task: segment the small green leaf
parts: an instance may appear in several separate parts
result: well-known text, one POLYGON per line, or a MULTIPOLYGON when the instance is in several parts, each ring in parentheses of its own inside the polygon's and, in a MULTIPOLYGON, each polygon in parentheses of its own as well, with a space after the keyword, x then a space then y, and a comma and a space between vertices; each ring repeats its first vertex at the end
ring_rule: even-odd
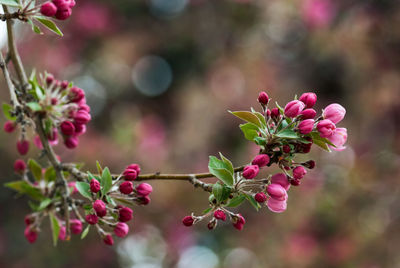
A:
POLYGON ((116 205, 117 207, 117 205, 114 200, 113 198, 112 198, 108 195, 105 196, 105 197, 107 201, 108 204, 110 204, 115 207, 116 205))
POLYGON ((2 4, 13 7, 21 7, 21 4, 20 6, 19 1, 15 0, 0 0, 0 4, 2 4))
POLYGON ((63 33, 61 31, 53 21, 45 17, 41 16, 35 16, 34 18, 47 28, 53 32, 60 36, 63 36, 63 33))
POLYGON ((213 156, 210 156, 209 165, 209 169, 210 173, 221 180, 225 184, 229 186, 233 186, 233 176, 229 169, 228 165, 223 161, 213 156))
POLYGON ((43 110, 42 109, 42 108, 40 104, 36 102, 28 102, 30 103, 26 103, 26 104, 31 110, 35 112, 43 110))
POLYGON ((84 239, 87 235, 90 229, 90 225, 88 225, 84 230, 81 235, 81 239, 84 239))
POLYGON ((56 173, 54 167, 50 166, 52 167, 47 168, 44 175, 44 178, 46 182, 55 181, 56 177, 56 173))
POLYGON ((2 109, 3 107, 3 112, 5 116, 8 120, 15 121, 16 119, 16 117, 11 115, 10 112, 13 111, 14 107, 7 103, 3 103, 2 109))
POLYGON ((300 138, 298 134, 294 131, 290 129, 286 129, 282 131, 281 131, 276 134, 275 135, 275 136, 286 139, 296 139, 300 138))
POLYGON ((219 153, 221 159, 224 163, 225 164, 225 168, 233 175, 234 174, 234 170, 232 162, 228 159, 221 154, 223 153, 219 153))
POLYGON ((33 159, 29 159, 28 161, 28 165, 29 169, 34 177, 37 181, 41 180, 42 176, 42 167, 33 159))
POLYGON ((29 19, 28 22, 31 26, 32 27, 32 31, 37 34, 43 34, 39 27, 33 23, 33 21, 29 19))
POLYGON ((14 190, 21 194, 25 194, 35 200, 42 200, 44 197, 40 190, 39 189, 32 186, 26 182, 21 180, 17 181, 10 182, 5 184, 5 186, 14 190))
POLYGON ((76 187, 80 194, 85 197, 89 199, 91 199, 92 198, 90 190, 90 185, 88 183, 84 182, 76 182, 76 187))
POLYGON ((100 174, 104 173, 103 172, 103 170, 99 162, 100 161, 96 161, 96 164, 99 175, 100 174))
POLYGON ((110 172, 107 166, 103 171, 102 176, 101 183, 102 189, 102 193, 103 195, 107 194, 110 189, 111 189, 112 185, 112 177, 110 172))
POLYGON ((52 203, 52 200, 50 198, 46 198, 42 200, 37 208, 37 211, 41 211, 45 209, 46 207, 52 203))
POLYGON ((248 111, 237 111, 235 112, 231 112, 232 114, 241 119, 248 122, 253 124, 259 127, 262 127, 262 125, 260 121, 257 116, 253 113, 248 111))
POLYGON ((280 113, 280 114, 284 114, 284 109, 276 102, 275 102, 278 109, 279 109, 280 113))
POLYGON ((231 199, 230 202, 225 206, 230 207, 236 207, 240 205, 246 198, 245 195, 241 194, 242 195, 239 195, 231 199))
POLYGON ((329 152, 331 152, 331 151, 328 145, 334 146, 328 139, 324 138, 322 138, 318 132, 311 132, 310 135, 313 140, 313 143, 325 150, 329 152))
POLYGON ((212 191, 213 195, 214 195, 218 202, 222 201, 223 187, 221 184, 217 183, 216 182, 213 186, 212 191))
POLYGON ((266 144, 266 138, 262 137, 255 137, 254 140, 256 144, 262 146, 266 144))
POLYGON ((239 126, 243 133, 246 139, 250 141, 254 141, 255 138, 258 137, 258 133, 259 129, 258 127, 251 123, 246 123, 244 124, 240 124, 239 126))
POLYGON ((250 203, 257 211, 261 208, 261 205, 255 200, 253 196, 246 194, 245 197, 250 203))
POLYGON ((57 219, 51 211, 49 214, 49 216, 52 232, 53 241, 53 245, 56 246, 57 244, 59 234, 60 230, 60 228, 59 223, 57 219))
POLYGON ((203 211, 203 214, 206 214, 212 210, 212 207, 210 207, 206 209, 203 211))
POLYGON ((254 115, 256 115, 261 123, 263 127, 266 127, 267 125, 266 121, 265 116, 260 113, 256 111, 252 108, 251 109, 254 115))

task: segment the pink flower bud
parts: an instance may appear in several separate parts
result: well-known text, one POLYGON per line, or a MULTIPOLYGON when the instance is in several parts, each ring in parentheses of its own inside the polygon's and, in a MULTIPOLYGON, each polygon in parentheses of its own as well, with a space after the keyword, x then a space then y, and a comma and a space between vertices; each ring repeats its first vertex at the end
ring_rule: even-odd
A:
POLYGON ((73 149, 77 147, 79 143, 79 139, 77 137, 73 136, 65 138, 64 142, 65 146, 69 149, 73 149))
POLYGON ((89 108, 91 107, 86 104, 80 104, 79 106, 79 110, 84 110, 89 113, 90 113, 91 109, 89 108))
POLYGON ((120 192, 124 194, 129 194, 133 192, 134 186, 133 188, 133 183, 129 181, 124 181, 126 182, 121 183, 119 187, 120 192))
POLYGON ((25 238, 29 241, 28 242, 32 244, 33 243, 37 240, 38 234, 36 231, 31 229, 31 226, 27 226, 25 229, 24 234, 25 238))
POLYGON ((26 155, 28 153, 29 149, 29 142, 25 140, 20 140, 18 141, 17 142, 17 149, 19 153, 19 154, 24 155, 26 155))
POLYGON ((57 11, 57 8, 55 4, 50 2, 46 2, 42 4, 40 10, 41 14, 43 14, 45 16, 51 17, 55 15, 57 11))
POLYGON ((271 117, 274 119, 276 119, 280 117, 280 112, 278 108, 275 108, 271 109, 271 117))
POLYGON ((4 127, 3 128, 6 133, 12 133, 15 129, 15 123, 11 121, 7 121, 4 123, 4 127))
POLYGON ((299 115, 303 109, 304 109, 305 105, 303 102, 296 100, 292 100, 294 101, 291 101, 285 106, 284 113, 286 117, 293 118, 299 115))
POLYGON ((72 9, 70 8, 66 9, 58 9, 55 15, 55 17, 59 20, 65 20, 70 17, 72 13, 72 9))
POLYGON ((214 217, 219 220, 225 221, 226 219, 226 215, 223 210, 219 209, 214 212, 214 217))
POLYGON ((25 162, 21 159, 17 159, 14 163, 14 170, 16 173, 21 174, 25 172, 26 168, 27 167, 25 162))
POLYGON ((291 185, 295 186, 299 186, 301 183, 300 179, 293 179, 290 181, 291 185))
POLYGON ((293 169, 293 177, 296 179, 301 179, 305 176, 307 172, 305 168, 302 166, 297 166, 297 167, 293 169))
POLYGON ((283 152, 286 153, 290 153, 291 151, 291 147, 288 145, 283 145, 282 148, 283 152))
POLYGON ((86 125, 84 124, 78 124, 74 122, 75 132, 76 135, 81 135, 85 133, 86 131, 86 125))
POLYGON ((241 231, 243 229, 245 222, 245 221, 244 217, 240 214, 237 215, 239 216, 233 217, 233 225, 237 230, 241 231))
POLYGON ((311 108, 303 110, 300 114, 301 115, 303 120, 306 119, 314 119, 316 115, 316 111, 314 109, 311 108))
POLYGON ((39 136, 40 135, 36 135, 35 137, 34 135, 33 142, 34 144, 38 149, 43 150, 43 145, 39 136))
POLYGON ((74 121, 78 124, 86 124, 91 120, 91 116, 90 115, 87 111, 83 110, 78 110, 80 111, 77 111, 74 117, 74 121))
POLYGON ((136 191, 139 196, 148 196, 152 191, 153 190, 151 185, 146 183, 142 183, 137 186, 136 187, 136 191))
POLYGON ((301 164, 303 165, 303 166, 309 169, 314 169, 316 164, 314 160, 310 160, 301 164))
POLYGON ((323 111, 322 115, 324 119, 328 119, 334 123, 335 124, 339 123, 344 117, 346 113, 346 111, 344 107, 339 104, 334 103, 327 106, 323 111))
POLYGON ((270 159, 268 155, 266 154, 259 154, 261 155, 257 155, 254 159, 253 158, 252 165, 256 165, 260 167, 263 167, 267 165, 270 161, 270 159))
POLYGON ((96 200, 93 204, 93 208, 95 211, 97 215, 98 216, 100 217, 104 217, 107 213, 107 211, 105 203, 101 200, 96 200))
POLYGON ((300 98, 299 97, 299 101, 303 102, 306 106, 306 108, 312 108, 315 104, 317 100, 317 98, 316 94, 312 92, 310 92, 302 94, 300 98))
POLYGON ((68 95, 71 102, 73 102, 77 103, 83 99, 85 98, 85 94, 83 90, 77 87, 72 87, 70 90, 69 95, 68 95))
POLYGON ((82 232, 83 226, 81 221, 77 219, 72 219, 70 222, 70 230, 72 234, 80 234, 82 232))
POLYGON ((98 223, 98 216, 94 214, 90 214, 86 215, 85 219, 88 224, 93 225, 98 223))
POLYGON ((70 6, 71 8, 75 6, 76 4, 75 0, 70 0, 69 8, 70 6))
POLYGON ((97 179, 93 178, 90 182, 90 188, 91 192, 96 193, 100 191, 101 187, 99 181, 97 179))
POLYGON ((123 173, 124 179, 130 181, 132 181, 136 179, 137 178, 137 174, 136 170, 132 169, 125 169, 125 171, 123 173))
POLYGON ((332 146, 328 146, 333 150, 338 151, 341 151, 345 149, 346 147, 343 145, 346 143, 347 139, 347 129, 345 128, 338 128, 336 129, 335 129, 332 135, 328 137, 328 140, 333 143, 336 147, 332 146))
POLYGON ((132 209, 131 209, 127 207, 123 207, 119 209, 119 216, 118 220, 121 222, 126 222, 130 221, 133 217, 133 213, 132 209))
POLYGON ((329 119, 325 119, 325 120, 320 121, 317 126, 317 129, 320 134, 321 137, 325 138, 331 136, 336 128, 335 124, 331 121, 329 119))
POLYGON ((61 226, 60 229, 58 238, 63 241, 66 239, 66 228, 65 226, 61 226))
POLYGON ((267 189, 267 193, 271 196, 271 198, 282 201, 287 199, 287 193, 285 189, 279 184, 271 183, 273 184, 268 185, 266 189, 267 189))
POLYGON ((185 216, 182 220, 183 225, 188 227, 192 226, 194 222, 194 218, 191 216, 185 216))
POLYGON ((75 194, 79 192, 78 191, 76 187, 76 182, 74 181, 70 182, 68 182, 68 187, 71 188, 72 188, 72 190, 71 194, 75 194))
POLYGON ((301 134, 308 134, 313 130, 315 121, 312 119, 308 119, 301 121, 299 125, 298 124, 298 129, 301 134))
POLYGON ((260 92, 258 98, 258 102, 263 105, 267 105, 269 101, 269 97, 267 93, 265 92, 260 92))
POLYGON ((46 82, 48 86, 49 85, 52 84, 54 80, 54 76, 51 74, 47 74, 46 78, 46 82))
POLYGON ((62 80, 61 87, 63 90, 64 90, 68 88, 69 82, 65 80, 63 82, 62 80))
POLYGON ((266 193, 260 192, 256 194, 255 193, 254 199, 259 203, 263 203, 267 200, 267 196, 264 194, 266 193))
POLYGON ((26 215, 24 219, 25 225, 27 226, 33 223, 35 219, 32 215, 26 215))
POLYGON ((267 202, 267 206, 271 211, 276 213, 280 213, 285 211, 287 207, 287 203, 286 200, 281 201, 273 198, 270 198, 267 202))
POLYGON ((259 171, 259 167, 256 165, 250 165, 245 167, 242 174, 244 178, 248 179, 252 179, 256 177, 258 175, 259 171))
POLYGON ((290 188, 290 183, 287 178, 287 176, 283 173, 276 173, 278 174, 274 174, 271 178, 271 183, 274 184, 278 184, 282 186, 286 191, 290 188))
POLYGON ((129 227, 126 223, 120 222, 118 222, 114 229, 114 231, 115 235, 122 238, 126 236, 127 235, 129 231, 129 227))
POLYGON ((109 234, 107 234, 103 239, 104 243, 107 245, 113 246, 112 245, 114 244, 113 237, 109 234))
POLYGON ((75 131, 75 127, 73 123, 70 121, 63 121, 60 125, 60 130, 63 135, 70 136, 74 135, 75 131))
POLYGON ((139 175, 141 170, 139 164, 131 164, 127 166, 126 169, 132 169, 136 171, 137 173, 137 175, 139 175))
POLYGON ((265 111, 265 116, 270 117, 271 115, 271 111, 272 110, 268 109, 265 111))

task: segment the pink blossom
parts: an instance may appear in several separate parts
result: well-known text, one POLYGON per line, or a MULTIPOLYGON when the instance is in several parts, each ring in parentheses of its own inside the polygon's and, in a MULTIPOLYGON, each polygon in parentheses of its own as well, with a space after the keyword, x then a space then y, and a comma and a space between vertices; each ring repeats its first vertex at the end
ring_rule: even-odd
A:
POLYGON ((320 134, 321 137, 326 138, 332 135, 334 131, 336 128, 335 124, 330 120, 329 119, 325 119, 321 121, 320 121, 317 126, 317 129, 320 134))
POLYGON ((283 201, 287 199, 287 193, 285 189, 279 184, 271 183, 273 184, 268 185, 267 188, 267 192, 271 197, 272 198, 278 200, 283 201))
POLYGON ((277 173, 271 177, 271 183, 275 184, 279 184, 280 185, 287 191, 290 187, 290 183, 287 178, 287 176, 283 173, 277 173))
POLYGON ((304 108, 305 108, 305 104, 302 102, 298 100, 295 100, 291 101, 285 106, 284 113, 286 117, 293 118, 299 115, 304 108))
POLYGON ((343 145, 346 143, 347 139, 347 129, 345 128, 336 128, 332 135, 328 137, 328 140, 333 143, 336 147, 332 146, 328 146, 333 150, 338 151, 341 151, 345 149, 346 147, 343 145))
POLYGON ((299 101, 303 102, 306 106, 306 108, 312 108, 315 104, 317 100, 317 98, 316 94, 312 92, 310 92, 302 94, 300 98, 299 97, 299 101))
POLYGON ((344 117, 346 113, 346 111, 344 107, 339 104, 334 103, 329 105, 323 110, 323 114, 322 115, 324 119, 328 119, 334 123, 335 124, 339 123, 344 117))
POLYGON ((273 198, 270 198, 267 202, 267 207, 273 212, 280 213, 285 211, 287 207, 287 203, 286 200, 281 201, 273 198))

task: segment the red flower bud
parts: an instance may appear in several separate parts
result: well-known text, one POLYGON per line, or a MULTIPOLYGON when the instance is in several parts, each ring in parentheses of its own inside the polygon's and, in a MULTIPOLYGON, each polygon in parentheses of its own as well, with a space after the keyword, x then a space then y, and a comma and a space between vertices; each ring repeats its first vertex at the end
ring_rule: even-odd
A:
POLYGON ((49 85, 52 84, 54 80, 54 76, 51 74, 47 74, 46 78, 46 82, 48 86, 49 85))
POLYGON ((72 219, 70 222, 70 229, 72 234, 80 234, 82 232, 83 226, 81 221, 77 219, 72 219))
POLYGON ((147 205, 149 204, 151 200, 149 196, 143 196, 138 198, 138 203, 141 205, 147 205))
POLYGON ((12 133, 15 129, 16 126, 14 122, 10 121, 6 121, 4 124, 4 127, 3 128, 6 133, 12 133))
POLYGON ((141 170, 139 165, 137 164, 131 164, 127 166, 126 169, 132 169, 136 171, 137 173, 137 175, 139 175, 141 170))
POLYGON ((304 109, 305 105, 303 102, 296 100, 294 100, 290 102, 285 106, 284 113, 286 117, 293 118, 299 115, 303 109, 304 109))
POLYGON ((146 183, 142 183, 137 186, 136 185, 136 190, 137 194, 144 197, 144 196, 148 196, 152 191, 153 190, 151 185, 146 183))
POLYGON ((291 151, 291 149, 289 145, 283 145, 282 149, 284 153, 290 153, 291 151))
POLYGON ((133 213, 132 209, 131 209, 127 207, 123 207, 119 209, 119 216, 118 220, 121 222, 126 222, 130 221, 133 217, 133 213))
POLYGON ((98 180, 93 178, 90 182, 90 188, 91 192, 95 193, 99 192, 101 188, 100 184, 98 180))
POLYGON ((42 4, 40 10, 41 14, 43 14, 45 16, 51 17, 55 15, 57 11, 57 8, 55 4, 50 2, 46 2, 42 4))
POLYGON ((240 214, 236 215, 238 216, 232 217, 233 222, 233 226, 238 230, 241 231, 243 229, 245 222, 245 221, 244 217, 240 214))
POLYGON ((27 226, 33 223, 35 219, 32 215, 26 215, 24 219, 25 225, 27 226))
POLYGON ((60 129, 61 133, 67 136, 71 136, 74 135, 75 131, 75 127, 73 123, 70 121, 63 121, 60 125, 60 129))
POLYGON ((96 200, 93 204, 93 208, 95 211, 97 215, 97 216, 102 217, 104 217, 107 213, 107 209, 105 203, 101 200, 96 200))
POLYGON ((75 87, 72 87, 70 90, 69 94, 69 98, 71 101, 72 102, 78 103, 80 101, 85 98, 85 94, 83 90, 79 88, 75 87))
POLYGON ((245 167, 242 174, 244 178, 248 179, 252 179, 256 177, 258 175, 259 171, 259 167, 256 165, 250 165, 245 167))
POLYGON ((260 92, 258 98, 258 102, 263 105, 267 105, 269 101, 269 98, 267 93, 265 92, 260 92))
POLYGON ((86 124, 91 120, 91 116, 90 115, 87 111, 83 110, 78 110, 80 111, 77 111, 74 117, 74 121, 78 124, 86 124))
POLYGON ((309 169, 314 169, 316 164, 314 160, 310 160, 301 164, 303 165, 303 166, 309 169))
POLYGON ((126 182, 121 183, 119 187, 120 192, 124 194, 129 194, 133 192, 134 186, 133 188, 133 183, 129 181, 124 181, 126 182))
POLYGON ((91 109, 89 108, 91 107, 86 104, 80 104, 79 106, 79 110, 83 110, 89 113, 90 113, 91 109))
POLYGON ((65 226, 61 226, 60 229, 58 238, 63 241, 66 239, 66 228, 65 226))
POLYGON ((75 134, 77 135, 81 135, 85 133, 86 131, 86 125, 84 124, 78 124, 74 122, 75 130, 75 134))
POLYGON ((73 149, 77 147, 79 143, 79 139, 75 136, 73 136, 65 138, 64 142, 65 146, 69 149, 73 149))
POLYGON ((300 179, 293 179, 290 181, 291 185, 295 186, 299 186, 301 184, 300 179))
POLYGON ((28 242, 32 244, 33 243, 37 240, 38 234, 36 231, 31 229, 31 226, 27 226, 25 229, 24 234, 25 238, 29 241, 28 242))
POLYGON ((226 219, 226 214, 220 209, 216 210, 214 213, 214 217, 219 220, 225 221, 226 219))
POLYGON ((182 220, 183 225, 188 227, 192 226, 194 222, 194 218, 191 216, 185 216, 182 220))
POLYGON ((113 237, 109 234, 107 234, 103 239, 103 240, 106 245, 110 245, 110 246, 114 244, 113 237))
POLYGON ((20 174, 24 172, 26 169, 26 163, 21 159, 17 159, 14 163, 14 170, 15 172, 20 174))
POLYGON ((17 141, 17 148, 18 152, 22 155, 26 155, 28 153, 29 149, 29 142, 25 140, 21 140, 17 141))
POLYGON ((279 184, 271 183, 273 184, 268 185, 267 188, 267 192, 271 197, 272 198, 282 201, 287 199, 287 193, 285 189, 279 184))
POLYGON ((137 178, 137 174, 136 170, 132 169, 125 169, 124 173, 123 171, 123 175, 125 179, 125 180, 132 181, 136 179, 137 178))
POLYGON ((303 102, 306 106, 306 108, 312 108, 315 104, 317 100, 317 98, 316 94, 312 92, 310 92, 302 94, 300 98, 299 97, 299 101, 303 102))
POLYGON ((64 90, 68 88, 69 82, 65 80, 61 82, 61 88, 64 90))
POLYGON ((276 120, 277 119, 280 117, 280 112, 278 108, 275 108, 271 109, 271 117, 276 120))
POLYGON ((298 129, 301 134, 308 134, 313 130, 314 126, 314 120, 312 119, 307 119, 302 121, 301 121, 299 125, 298 124, 298 129))
POLYGON ((259 154, 261 155, 257 155, 254 159, 253 158, 252 165, 256 165, 260 167, 263 167, 267 165, 270 161, 270 159, 268 155, 266 154, 259 154))
POLYGON ((114 231, 115 235, 122 238, 126 236, 127 235, 129 231, 129 227, 126 223, 120 222, 118 222, 114 229, 114 231))
POLYGON ((98 223, 98 216, 94 214, 90 214, 86 215, 85 219, 88 224, 93 225, 98 223))
POLYGON ((317 129, 320 134, 321 137, 325 138, 331 136, 336 128, 335 124, 330 120, 329 119, 325 119, 325 120, 320 121, 317 126, 317 129))
POLYGON ((314 119, 316 115, 316 111, 313 109, 309 108, 304 110, 300 113, 302 117, 302 119, 314 119))
POLYGON ((299 179, 299 180, 303 178, 306 174, 307 173, 306 169, 302 166, 297 166, 297 167, 293 169, 293 176, 295 179, 299 179))
POLYGON ((65 20, 70 17, 72 13, 72 9, 70 8, 66 9, 58 9, 55 15, 56 18, 60 20, 65 20))
POLYGON ((259 203, 263 203, 267 200, 267 196, 264 194, 266 193, 260 192, 256 194, 255 193, 254 199, 259 203))

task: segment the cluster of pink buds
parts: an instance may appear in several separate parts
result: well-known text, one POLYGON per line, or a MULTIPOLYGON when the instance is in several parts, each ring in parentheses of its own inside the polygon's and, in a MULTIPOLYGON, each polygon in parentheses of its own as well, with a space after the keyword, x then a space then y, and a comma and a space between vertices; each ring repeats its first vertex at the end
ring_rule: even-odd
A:
POLYGON ((182 224, 187 227, 189 227, 201 221, 206 218, 211 216, 211 220, 208 222, 207 227, 210 231, 216 228, 218 221, 226 221, 226 214, 228 214, 232 223, 233 227, 240 231, 241 230, 243 229, 245 222, 246 222, 244 217, 240 214, 236 214, 224 208, 217 208, 219 209, 212 210, 201 216, 193 216, 195 215, 185 216, 182 220, 182 224))
POLYGON ((50 17, 54 17, 59 20, 65 20, 70 17, 72 13, 72 9, 75 5, 76 4, 75 0, 51 0, 53 1, 48 1, 42 4, 40 8, 40 11, 42 15, 50 17))

